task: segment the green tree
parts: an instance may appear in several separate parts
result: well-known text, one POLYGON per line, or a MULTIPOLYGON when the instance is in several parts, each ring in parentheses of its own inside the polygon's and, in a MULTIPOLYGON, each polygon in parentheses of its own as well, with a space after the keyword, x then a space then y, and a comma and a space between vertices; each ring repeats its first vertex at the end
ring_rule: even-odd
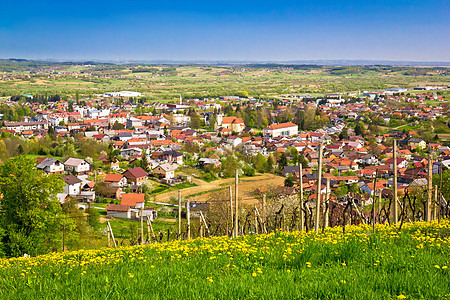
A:
POLYGON ((143 153, 140 164, 141 168, 146 172, 149 173, 149 168, 148 163, 147 156, 144 150, 143 153))
POLYGON ((98 230, 100 226, 100 214, 98 210, 94 208, 90 208, 87 210, 88 216, 88 218, 87 218, 89 226, 93 228, 94 230, 98 230))
POLYGON ((5 234, 2 239, 4 252, 7 256, 19 256, 25 253, 33 255, 41 254, 56 248, 61 237, 61 231, 56 229, 61 228, 62 219, 60 217, 62 214, 61 206, 55 194, 62 192, 64 183, 58 177, 58 175, 47 175, 43 172, 36 169, 34 164, 34 160, 23 156, 18 156, 5 162, 0 168, 0 192, 3 196, 0 201, 2 212, 0 216, 0 225, 5 230, 5 234))
POLYGON ((294 181, 292 173, 291 175, 290 173, 286 179, 285 178, 284 185, 286 187, 293 187, 294 185, 294 181))

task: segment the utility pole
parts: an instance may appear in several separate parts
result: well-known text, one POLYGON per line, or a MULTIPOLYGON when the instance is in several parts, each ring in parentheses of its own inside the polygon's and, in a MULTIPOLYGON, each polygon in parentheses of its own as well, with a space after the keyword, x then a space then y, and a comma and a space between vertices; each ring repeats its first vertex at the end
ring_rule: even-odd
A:
POLYGON ((322 143, 319 144, 319 149, 318 168, 318 172, 317 191, 316 212, 315 221, 315 230, 317 234, 319 232, 320 212, 321 191, 322 171, 322 151, 323 151, 322 147, 322 143))
POLYGON ((181 208, 182 210, 181 205, 181 192, 179 189, 178 194, 178 236, 181 241, 181 208))
POLYGON ((238 224, 239 226, 238 215, 238 179, 239 181, 238 174, 238 169, 236 169, 235 172, 235 221, 235 227, 234 225, 235 232, 234 236, 235 238, 239 235, 238 224))
POLYGON ((429 222, 431 221, 431 212, 432 192, 432 167, 433 163, 431 158, 431 154, 429 154, 428 157, 428 181, 427 194, 426 217, 426 221, 429 222))
POLYGON ((394 140, 393 143, 393 171, 394 175, 393 180, 394 203, 394 225, 397 225, 398 223, 398 210, 397 181, 397 147, 396 140, 394 140))
POLYGON ((187 200, 186 204, 187 208, 186 206, 187 220, 187 239, 190 239, 191 238, 191 234, 190 219, 190 202, 191 201, 187 200))
POLYGON ((300 199, 300 230, 303 231, 304 231, 304 225, 305 221, 304 208, 303 189, 302 170, 302 165, 303 164, 299 163, 299 177, 300 199))

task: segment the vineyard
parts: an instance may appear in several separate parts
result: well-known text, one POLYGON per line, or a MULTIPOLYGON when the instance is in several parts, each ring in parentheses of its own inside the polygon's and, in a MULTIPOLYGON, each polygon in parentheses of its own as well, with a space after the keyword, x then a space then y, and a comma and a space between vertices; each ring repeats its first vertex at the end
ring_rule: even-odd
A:
POLYGON ((448 299, 450 295, 450 222, 444 219, 439 221, 404 223, 401 229, 397 226, 376 224, 375 229, 368 225, 348 225, 344 234, 340 227, 327 228, 321 233, 301 231, 286 232, 278 230, 268 234, 251 234, 232 239, 226 236, 178 241, 164 243, 52 254, 36 257, 25 257, 0 260, 0 296, 4 299, 72 299, 76 298, 97 299, 211 299, 215 298, 278 299, 310 298, 331 299, 351 298, 356 299, 448 299))

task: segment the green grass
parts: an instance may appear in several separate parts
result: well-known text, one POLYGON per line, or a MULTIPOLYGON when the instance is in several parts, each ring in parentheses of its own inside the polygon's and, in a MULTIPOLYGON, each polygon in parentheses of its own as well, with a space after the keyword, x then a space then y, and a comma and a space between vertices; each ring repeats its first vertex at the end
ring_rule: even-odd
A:
POLYGON ((448 299, 450 295, 449 253, 450 247, 450 223, 442 220, 441 224, 413 223, 404 225, 402 230, 380 225, 374 235, 369 226, 347 226, 347 233, 343 235, 340 228, 334 228, 320 234, 300 232, 281 232, 264 235, 248 235, 234 240, 224 237, 138 246, 51 254, 35 258, 0 260, 0 296, 5 299, 176 299, 396 299, 448 299))

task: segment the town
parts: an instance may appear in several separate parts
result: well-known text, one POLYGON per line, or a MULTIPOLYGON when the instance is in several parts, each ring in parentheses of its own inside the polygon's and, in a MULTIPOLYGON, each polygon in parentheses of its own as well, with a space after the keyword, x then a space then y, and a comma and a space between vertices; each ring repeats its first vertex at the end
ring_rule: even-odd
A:
MULTIPOLYGON (((217 209, 213 208, 218 191, 227 189, 237 169, 242 187, 237 197, 241 202, 242 217, 257 206, 269 216, 283 207, 284 213, 295 215, 296 200, 300 191, 305 197, 305 207, 314 207, 318 192, 326 197, 328 205, 344 210, 350 194, 356 210, 363 218, 369 214, 377 193, 387 201, 393 201, 394 140, 398 148, 396 155, 397 178, 396 195, 413 194, 422 199, 433 175, 440 176, 450 167, 448 85, 407 88, 394 88, 356 93, 333 93, 318 95, 281 94, 263 98, 253 97, 244 91, 235 94, 215 97, 187 98, 181 96, 171 101, 148 101, 141 92, 116 91, 80 97, 78 92, 68 97, 38 93, 5 97, 1 107, 2 119, 0 155, 3 160, 19 155, 25 155, 34 159, 36 168, 48 174, 59 174, 66 187, 57 196, 61 204, 74 200, 80 209, 95 208, 103 213, 102 221, 124 219, 137 221, 144 217, 158 224, 158 214, 162 216, 161 230, 176 230, 177 191, 181 191, 184 200, 190 199, 190 209, 200 211, 206 216, 205 222, 212 222, 217 209), (268 197, 269 207, 261 207, 261 194, 268 197), (318 173, 319 159, 323 172, 319 184, 318 173)), ((441 184, 434 189, 445 204, 448 198, 448 189, 441 184)), ((325 226, 335 226, 343 222, 332 218, 325 226)), ((231 222, 228 229, 222 228, 221 234, 231 235, 231 222)))

